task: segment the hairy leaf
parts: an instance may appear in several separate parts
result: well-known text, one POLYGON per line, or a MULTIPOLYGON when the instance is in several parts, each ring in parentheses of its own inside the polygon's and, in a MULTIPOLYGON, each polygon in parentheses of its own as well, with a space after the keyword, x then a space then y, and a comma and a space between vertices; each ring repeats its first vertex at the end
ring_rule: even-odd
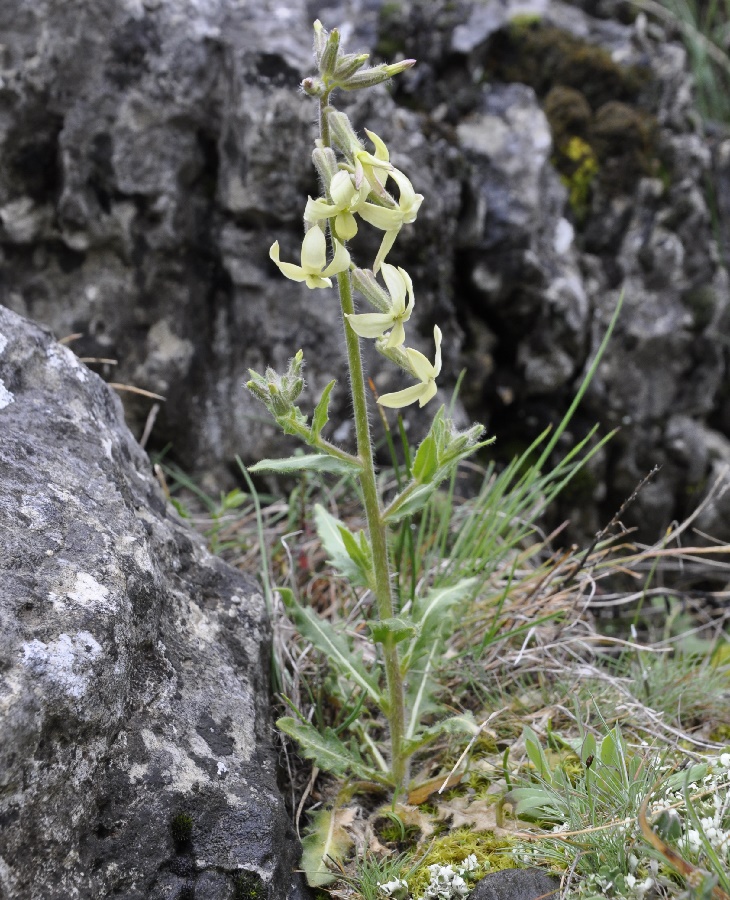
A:
POLYGON ((254 473, 267 472, 278 474, 296 474, 306 471, 326 472, 338 474, 360 474, 361 466, 353 460, 352 462, 339 457, 322 454, 307 454, 279 459, 265 459, 250 467, 249 471, 254 473))
POLYGON ((309 887, 322 887, 333 882, 335 877, 328 868, 327 861, 341 862, 354 842, 346 828, 354 819, 355 811, 351 809, 324 809, 316 812, 312 818, 311 826, 302 841, 302 853, 301 866, 305 873, 309 887))

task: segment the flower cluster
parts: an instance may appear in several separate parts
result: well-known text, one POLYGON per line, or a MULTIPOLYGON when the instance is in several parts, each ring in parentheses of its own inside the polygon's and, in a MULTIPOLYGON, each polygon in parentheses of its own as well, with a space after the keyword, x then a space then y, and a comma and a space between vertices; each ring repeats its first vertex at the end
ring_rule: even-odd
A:
MULTIPOLYGON (((405 326, 415 306, 412 280, 405 270, 384 262, 403 226, 414 223, 423 199, 414 189, 408 177, 391 163, 388 147, 376 133, 365 130, 373 150, 368 150, 355 132, 347 116, 327 105, 322 111, 328 142, 319 139, 313 152, 313 160, 323 186, 323 197, 309 197, 304 212, 305 234, 301 249, 300 264, 281 261, 278 240, 270 248, 270 257, 286 278, 304 283, 311 289, 332 287, 331 277, 350 272, 354 285, 377 312, 346 315, 348 326, 360 337, 375 339, 377 349, 415 378, 418 383, 401 391, 383 395, 378 401, 384 406, 401 408, 417 401, 423 407, 436 393, 436 381, 441 369, 441 331, 435 326, 436 357, 433 363, 417 350, 405 347, 405 326), (371 270, 356 269, 345 244, 357 234, 360 220, 384 233, 371 270), (327 261, 327 231, 331 237, 332 259, 327 261), (376 279, 380 272, 386 289, 376 279)), ((315 44, 321 79, 309 79, 303 86, 307 93, 326 98, 334 86, 349 90, 377 83, 412 65, 413 61, 359 71, 367 57, 341 53, 336 32, 328 33, 317 22, 315 44)))

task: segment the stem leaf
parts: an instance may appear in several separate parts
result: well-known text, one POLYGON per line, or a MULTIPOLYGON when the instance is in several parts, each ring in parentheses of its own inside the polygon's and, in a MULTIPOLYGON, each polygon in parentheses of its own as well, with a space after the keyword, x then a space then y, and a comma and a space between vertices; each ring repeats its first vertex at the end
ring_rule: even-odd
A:
POLYGON ((375 622, 370 625, 371 634, 375 642, 383 643, 390 638, 395 644, 414 636, 417 630, 413 623, 407 619, 395 617, 375 622))
POLYGON ((337 381, 333 380, 326 385, 314 411, 312 421, 310 433, 310 440, 315 445, 323 429, 329 420, 329 416, 328 411, 331 392, 337 381))
POLYGON ((343 674, 347 676, 369 695, 372 700, 382 709, 383 698, 378 688, 377 682, 370 676, 358 658, 352 653, 345 637, 337 632, 330 623, 320 617, 312 610, 298 604, 290 590, 281 590, 281 594, 285 607, 301 635, 323 653, 334 666, 343 674))
POLYGON ((358 463, 325 454, 305 454, 281 459, 265 459, 250 467, 249 471, 255 473, 265 472, 284 475, 289 474, 298 474, 305 471, 327 472, 338 474, 360 474, 361 468, 358 463))
POLYGON ((373 568, 372 553, 366 534, 361 532, 358 540, 343 523, 333 516, 321 504, 316 504, 314 508, 315 525, 321 541, 329 556, 328 562, 356 586, 372 587, 372 574, 373 568))

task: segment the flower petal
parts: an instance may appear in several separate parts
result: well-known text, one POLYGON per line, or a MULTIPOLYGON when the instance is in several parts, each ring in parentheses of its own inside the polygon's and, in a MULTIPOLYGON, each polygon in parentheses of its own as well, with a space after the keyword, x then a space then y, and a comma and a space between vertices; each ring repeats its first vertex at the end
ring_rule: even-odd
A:
POLYGON ((437 392, 437 388, 435 380, 431 379, 425 386, 422 394, 418 401, 421 408, 435 396, 437 392))
POLYGON ((394 322, 393 327, 386 343, 386 347, 389 348, 400 346, 405 342, 405 330, 401 319, 394 322))
POLYGON ((420 400, 425 388, 424 384, 418 384, 397 392, 385 394, 379 397, 377 402, 383 406, 391 408, 402 408, 420 400))
POLYGON ((389 152, 383 140, 378 135, 371 131, 365 129, 366 134, 375 147, 375 157, 380 160, 387 162, 389 161, 389 152))
POLYGON ((310 196, 305 208, 304 217, 305 222, 314 224, 323 219, 327 219, 335 215, 338 211, 335 205, 330 203, 323 198, 313 199, 310 196))
POLYGON ((437 324, 434 328, 434 338, 436 349, 434 367, 434 377, 438 377, 441 371, 442 365, 442 355, 441 351, 442 333, 437 324))
POLYGON ((346 317, 353 331, 360 336, 366 338, 374 338, 379 337, 384 334, 387 330, 393 326, 393 319, 391 315, 380 313, 368 313, 364 314, 348 314, 346 317))
POLYGON ((373 265, 373 271, 377 273, 387 254, 392 247, 400 230, 400 228, 384 232, 382 241, 373 265))
POLYGON ((403 220, 403 216, 400 210, 378 206, 374 204, 365 202, 358 210, 358 214, 367 222, 375 227, 385 231, 392 230, 401 226, 403 220))
POLYGON ((324 233, 319 226, 314 226, 308 230, 303 240, 301 252, 302 269, 309 274, 320 274, 326 262, 326 241, 324 233))
POLYGON ((275 263, 284 276, 294 281, 299 282, 305 281, 307 277, 307 273, 299 266, 293 264, 280 261, 279 256, 280 248, 277 240, 272 246, 269 253, 270 257, 275 263))
POLYGON ((338 241, 334 240, 335 252, 333 259, 330 263, 321 273, 324 277, 338 274, 348 269, 350 265, 350 256, 346 248, 338 241))
POLYGON ((335 219, 335 230, 337 235, 341 240, 346 241, 351 239, 357 234, 358 228, 356 219, 349 211, 343 211, 338 214, 335 219))
POLYGON ((331 182, 329 191, 333 201, 338 210, 346 209, 357 192, 352 182, 352 180, 348 172, 340 170, 336 173, 331 182))
POLYGON ((406 284, 398 268, 384 262, 381 267, 383 278, 392 300, 394 313, 400 315, 405 312, 405 306, 406 284))
POLYGON ((330 278, 325 277, 315 274, 308 274, 305 279, 307 287, 311 289, 320 288, 332 288, 332 282, 330 278))
POLYGON ((409 363, 414 375, 422 382, 425 383, 436 377, 435 369, 433 365, 427 357, 419 351, 411 348, 406 348, 405 352, 409 363))

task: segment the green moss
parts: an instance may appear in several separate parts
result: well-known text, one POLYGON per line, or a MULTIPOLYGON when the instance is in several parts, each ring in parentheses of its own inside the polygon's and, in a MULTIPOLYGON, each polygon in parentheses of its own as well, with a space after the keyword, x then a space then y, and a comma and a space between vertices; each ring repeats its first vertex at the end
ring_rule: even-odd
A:
POLYGON ((430 880, 428 866, 436 864, 444 866, 449 865, 455 866, 461 864, 470 854, 474 854, 481 867, 479 877, 490 871, 495 871, 515 867, 515 861, 510 851, 514 841, 507 837, 497 837, 493 833, 473 831, 467 828, 460 828, 436 839, 416 871, 409 880, 409 884, 412 896, 417 897, 423 893, 430 880))
POLYGON ((605 49, 589 43, 561 29, 538 22, 528 23, 518 20, 511 23, 496 36, 490 49, 490 73, 498 80, 528 84, 535 89, 540 97, 545 97, 551 88, 559 85, 580 90, 594 111, 610 100, 635 101, 648 76, 647 71, 634 66, 622 66, 613 61, 610 53, 605 49))
POLYGON ((263 900, 267 893, 261 878, 257 873, 249 871, 245 871, 238 874, 235 879, 234 890, 234 900, 263 900))
POLYGON ((723 723, 716 726, 710 733, 710 739, 718 743, 730 743, 730 724, 723 723))
POLYGON ((193 824, 193 819, 188 813, 180 812, 171 818, 170 823, 170 829, 172 834, 173 840, 178 847, 189 842, 192 836, 193 824))
POLYGON ((568 201, 577 221, 580 222, 584 220, 589 210, 593 183, 599 171, 599 164, 595 153, 590 145, 580 137, 575 136, 568 139, 558 150, 553 158, 553 162, 560 174, 561 180, 568 190, 568 201))

